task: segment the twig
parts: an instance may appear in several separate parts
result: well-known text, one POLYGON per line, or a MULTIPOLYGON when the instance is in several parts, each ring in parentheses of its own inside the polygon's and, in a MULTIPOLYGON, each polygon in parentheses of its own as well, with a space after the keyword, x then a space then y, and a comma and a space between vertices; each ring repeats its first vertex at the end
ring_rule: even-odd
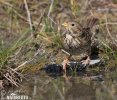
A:
POLYGON ((22 49, 22 47, 18 48, 20 49, 15 53, 15 56, 17 56, 20 52, 22 49))
POLYGON ((61 49, 62 52, 70 56, 70 54, 66 51, 63 49, 61 49))
MULTIPOLYGON (((115 45, 117 45, 114 40, 114 39, 111 34, 108 28, 108 25, 106 24, 106 27, 108 34, 113 42, 114 42, 115 45)), ((107 16, 106 19, 106 23, 109 22, 107 20, 107 16)))
MULTIPOLYGON (((45 13, 45 8, 44 10, 41 14, 41 15, 38 20, 38 22, 36 26, 36 28, 34 32, 36 33, 38 30, 38 28, 40 24, 42 21, 43 17, 45 13)), ((35 34, 35 38, 37 35, 38 34, 35 34)), ((34 33, 33 32, 33 34, 34 34, 34 33)))
POLYGON ((27 64, 29 62, 27 61, 24 62, 16 68, 13 70, 15 71, 19 69, 21 67, 27 64))
POLYGON ((17 82, 16 83, 13 79, 9 79, 6 75, 3 74, 3 76, 13 84, 18 87, 18 85, 21 86, 23 86, 17 82))
POLYGON ((117 25, 117 22, 107 22, 99 25, 102 25, 100 26, 107 25, 117 25))
POLYGON ((81 13, 83 10, 83 13, 86 9, 88 5, 89 0, 86 0, 85 3, 81 9, 81 13))
POLYGON ((8 68, 14 72, 21 77, 25 79, 27 79, 25 77, 16 71, 10 67, 6 67, 8 68))
POLYGON ((51 0, 51 4, 48 12, 48 15, 47 15, 50 20, 55 24, 57 23, 50 17, 50 13, 51 13, 54 1, 55 0, 51 0))
POLYGON ((44 16, 46 8, 45 10, 44 8, 43 13, 42 12, 40 18, 39 16, 39 21, 37 27, 38 29, 38 27, 42 21, 43 16, 44 16))
POLYGON ((23 66, 34 60, 34 58, 30 59, 24 62, 16 68, 13 70, 16 71, 23 66))
MULTIPOLYGON (((28 1, 24 0, 25 8, 27 12, 28 22, 29 20, 30 30, 32 31, 33 29, 33 27, 31 17, 30 13, 27 2, 28 1)), ((33 35, 31 31, 31 33, 32 37, 33 35)))

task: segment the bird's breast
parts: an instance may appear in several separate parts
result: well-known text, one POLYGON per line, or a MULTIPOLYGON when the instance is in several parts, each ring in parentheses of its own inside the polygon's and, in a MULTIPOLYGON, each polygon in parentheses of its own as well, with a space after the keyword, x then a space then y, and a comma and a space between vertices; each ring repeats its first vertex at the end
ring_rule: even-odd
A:
POLYGON ((78 53, 87 52, 90 48, 90 43, 89 45, 88 40, 87 42, 85 38, 75 37, 71 36, 73 35, 67 34, 66 35, 64 39, 64 47, 67 51, 78 52, 76 53, 80 52, 78 53))
POLYGON ((66 34, 64 41, 64 44, 69 47, 74 48, 78 48, 80 46, 81 42, 79 41, 80 40, 74 37, 69 34, 66 34))

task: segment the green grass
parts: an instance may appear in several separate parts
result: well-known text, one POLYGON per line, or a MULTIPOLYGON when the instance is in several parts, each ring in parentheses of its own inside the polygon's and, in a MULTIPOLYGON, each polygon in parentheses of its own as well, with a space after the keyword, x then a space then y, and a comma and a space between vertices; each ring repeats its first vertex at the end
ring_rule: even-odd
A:
POLYGON ((23 34, 22 35, 17 41, 13 41, 15 42, 9 46, 11 47, 6 47, 3 40, 2 42, 1 40, 0 47, 0 69, 4 67, 5 67, 6 63, 7 65, 8 60, 10 57, 10 56, 14 55, 16 51, 24 45, 29 42, 29 38, 26 39, 26 35, 30 32, 28 31, 23 34))

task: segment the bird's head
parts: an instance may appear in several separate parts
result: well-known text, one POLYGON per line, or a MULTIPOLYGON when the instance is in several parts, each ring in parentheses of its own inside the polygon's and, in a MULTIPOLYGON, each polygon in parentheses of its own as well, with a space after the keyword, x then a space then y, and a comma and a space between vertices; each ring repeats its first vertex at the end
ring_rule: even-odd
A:
POLYGON ((72 30, 77 30, 77 26, 78 26, 76 22, 65 22, 61 25, 64 26, 67 30, 71 31, 72 30))
POLYGON ((80 36, 81 34, 81 27, 77 22, 73 21, 68 21, 70 22, 65 22, 61 25, 65 27, 65 29, 69 31, 71 35, 72 33, 72 36, 80 36))

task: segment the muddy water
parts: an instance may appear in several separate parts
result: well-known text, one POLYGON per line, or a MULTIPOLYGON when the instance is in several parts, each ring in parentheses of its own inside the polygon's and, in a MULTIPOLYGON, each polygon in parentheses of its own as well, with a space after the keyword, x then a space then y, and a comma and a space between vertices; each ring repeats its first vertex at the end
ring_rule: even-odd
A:
MULTIPOLYGON (((113 72, 108 72, 104 74, 96 74, 98 75, 90 74, 91 75, 85 73, 84 75, 71 76, 65 77, 67 76, 51 77, 46 74, 47 73, 41 72, 40 72, 30 76, 30 75, 25 76, 26 80, 23 82, 22 87, 17 88, 10 90, 7 96, 15 94, 15 96, 20 96, 25 95, 23 96, 28 96, 28 99, 26 98, 22 99, 25 100, 62 100, 117 100, 117 75, 116 73, 117 71, 113 72)), ((16 100, 18 100, 17 98, 16 100)))

